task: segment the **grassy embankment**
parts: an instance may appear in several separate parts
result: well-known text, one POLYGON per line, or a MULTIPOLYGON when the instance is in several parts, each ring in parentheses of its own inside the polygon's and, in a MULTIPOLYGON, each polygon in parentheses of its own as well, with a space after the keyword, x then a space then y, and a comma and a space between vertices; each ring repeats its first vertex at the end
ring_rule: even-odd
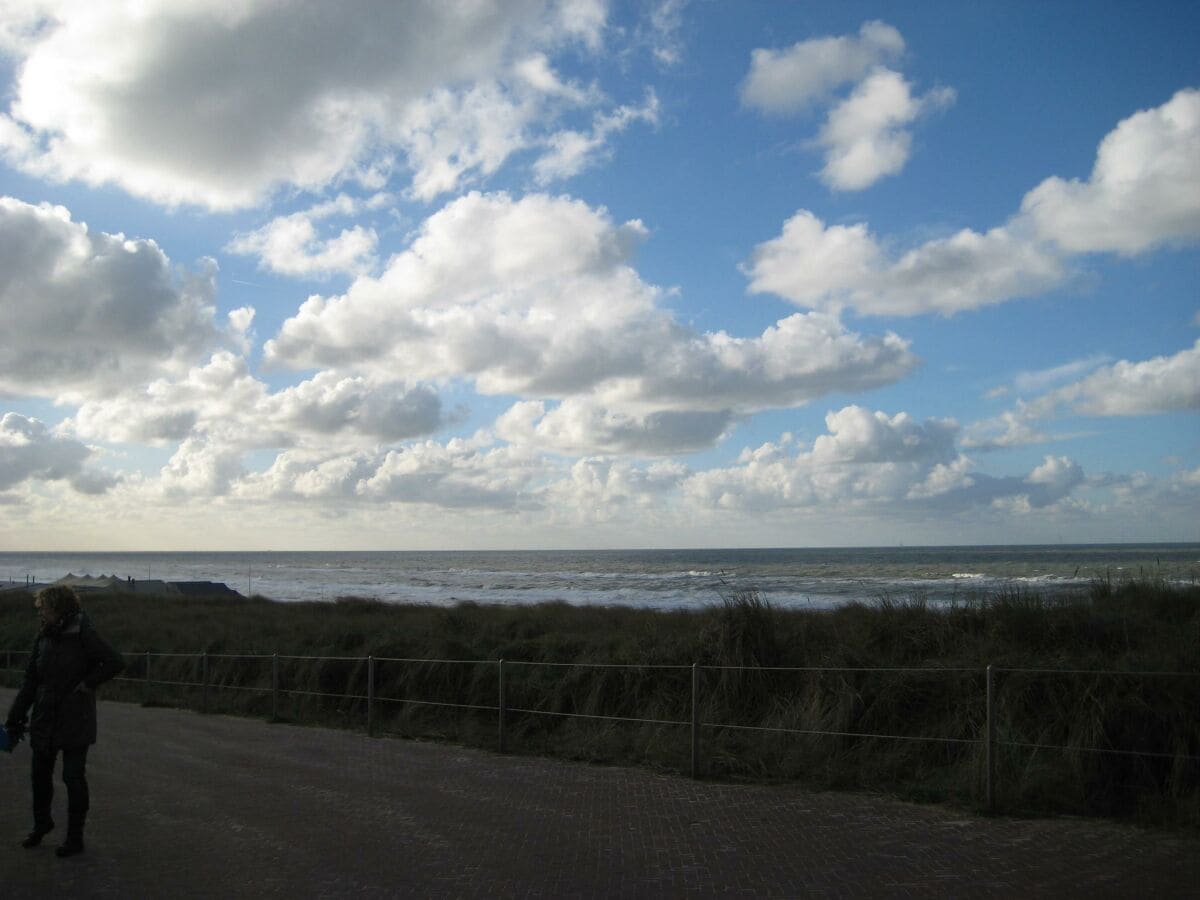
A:
MULTIPOLYGON (((278 712, 282 721, 362 728, 365 723, 366 656, 484 661, 477 664, 376 662, 376 697, 496 706, 498 658, 505 658, 506 707, 687 722, 691 713, 691 671, 646 666, 748 666, 701 672, 701 721, 782 729, 981 740, 985 722, 985 667, 1087 670, 1082 674, 997 673, 997 808, 1012 812, 1063 812, 1113 816, 1200 828, 1200 763, 1180 757, 1200 753, 1200 585, 1173 586, 1149 580, 1099 584, 1074 598, 1053 601, 1031 592, 1011 591, 969 598, 949 610, 933 610, 917 599, 891 599, 829 611, 781 611, 762 603, 754 592, 735 592, 706 611, 673 612, 601 607, 391 606, 361 599, 325 604, 283 604, 263 600, 159 600, 128 596, 91 598, 87 608, 103 634, 128 656, 130 678, 144 675, 142 649, 210 652, 210 710, 268 716, 271 712, 271 659, 226 659, 215 654, 268 654, 349 657, 327 661, 279 660, 281 690, 336 694, 328 699, 282 692, 278 712), (969 669, 963 672, 895 671, 778 672, 762 667, 917 667, 969 669), (1081 748, 1122 748, 1169 754, 1148 758, 1091 752, 1081 748), (511 665, 515 662, 632 664, 639 668, 511 665), (1100 675, 1091 670, 1173 672, 1178 676, 1100 675), (1012 744, 1060 745, 1072 750, 1035 749, 1012 744)), ((715 777, 800 780, 816 786, 879 790, 911 798, 980 806, 986 758, 981 744, 788 734, 706 727, 701 730, 704 772, 715 777)), ((621 722, 512 712, 506 723, 509 750, 686 771, 691 761, 687 726, 621 722)), ((495 747, 496 712, 381 702, 376 707, 376 731, 495 747)), ((36 626, 27 594, 0 593, 0 649, 27 649, 36 626)), ((198 681, 196 658, 153 657, 155 680, 198 681)), ((199 706, 200 689, 154 685, 150 703, 199 706)), ((133 681, 106 686, 108 697, 145 701, 144 686, 133 681)))

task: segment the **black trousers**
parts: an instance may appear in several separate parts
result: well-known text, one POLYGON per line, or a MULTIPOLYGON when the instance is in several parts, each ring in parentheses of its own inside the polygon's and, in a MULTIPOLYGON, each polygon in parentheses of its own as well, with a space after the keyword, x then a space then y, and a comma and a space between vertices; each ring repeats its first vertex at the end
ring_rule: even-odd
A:
POLYGON ((51 803, 54 794, 53 779, 57 755, 61 752, 63 762, 61 777, 67 791, 68 805, 68 835, 81 836, 90 803, 89 789, 86 777, 86 759, 89 747, 85 746, 32 752, 32 775, 34 827, 43 828, 52 822, 51 803))

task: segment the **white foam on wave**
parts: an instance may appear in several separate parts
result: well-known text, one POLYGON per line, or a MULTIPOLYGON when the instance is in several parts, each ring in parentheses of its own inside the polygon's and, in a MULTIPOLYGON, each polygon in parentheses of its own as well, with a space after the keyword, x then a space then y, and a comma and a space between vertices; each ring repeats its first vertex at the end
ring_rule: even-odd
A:
POLYGON ((1088 583, 1090 579, 1061 575, 1048 574, 1046 575, 1020 576, 1007 579, 1016 582, 1035 584, 1084 584, 1088 583))

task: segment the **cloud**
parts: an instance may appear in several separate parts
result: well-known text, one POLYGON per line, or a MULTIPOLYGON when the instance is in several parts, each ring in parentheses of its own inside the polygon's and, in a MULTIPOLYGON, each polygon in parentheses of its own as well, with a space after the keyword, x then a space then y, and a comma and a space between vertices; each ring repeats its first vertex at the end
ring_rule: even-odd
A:
POLYGON ((872 412, 860 406, 849 406, 825 418, 830 434, 820 436, 814 441, 812 457, 823 466, 850 463, 917 462, 950 459, 959 427, 955 421, 933 419, 920 423, 904 412, 891 417, 881 412, 872 412))
POLYGON ((1056 385, 1075 379, 1111 361, 1110 356, 1099 354, 1082 359, 1076 360, 1044 370, 1021 372, 1014 376, 1013 387, 1024 394, 1036 393, 1047 390, 1056 385))
POLYGON ((638 221, 615 225, 605 212, 566 198, 471 194, 450 204, 428 219, 407 250, 394 257, 380 277, 360 277, 343 296, 310 298, 264 347, 268 361, 277 365, 342 369, 409 380, 466 379, 483 393, 536 400, 590 397, 595 402, 564 404, 522 435, 546 439, 550 447, 589 447, 592 453, 612 452, 618 445, 651 453, 694 448, 700 434, 715 439, 736 415, 767 408, 799 405, 830 392, 858 390, 894 382, 915 368, 916 360, 900 337, 864 338, 844 328, 835 317, 819 313, 790 315, 756 337, 740 338, 721 332, 699 334, 681 325, 658 304, 660 290, 643 282, 628 262, 647 229, 638 221))
MULTIPOLYGON (((816 438, 810 450, 790 451, 790 439, 744 451, 736 466, 695 473, 683 485, 688 498, 703 506, 738 509, 768 510, 847 504, 903 501, 914 488, 924 487, 926 495, 932 492, 936 479, 930 480, 939 466, 962 466, 954 448, 958 427, 952 420, 917 421, 903 412, 892 416, 852 405, 826 415, 827 433, 816 438)), ((961 483, 950 479, 941 478, 947 484, 961 483)))
POLYGON ((845 328, 834 316, 814 313, 794 314, 765 329, 759 337, 739 338, 720 332, 696 335, 681 331, 669 336, 671 341, 648 349, 644 371, 639 378, 617 380, 597 390, 598 396, 611 402, 623 401, 643 408, 668 402, 680 408, 714 411, 728 408, 744 413, 766 409, 798 406, 830 393, 866 390, 901 380, 917 366, 917 359, 910 353, 907 341, 890 332, 879 338, 866 338, 845 328))
POLYGON ((1122 121, 1101 141, 1089 180, 1048 178, 1026 195, 1021 204, 1022 214, 1032 220, 1041 236, 1070 253, 1103 252, 1138 254, 1162 244, 1200 239, 1200 89, 1181 89, 1163 106, 1139 112, 1122 121))
POLYGON ((376 445, 428 435, 445 422, 440 398, 431 387, 392 381, 377 381, 325 371, 295 385, 273 392, 249 372, 245 359, 224 351, 178 380, 158 379, 143 388, 85 402, 64 426, 76 434, 93 440, 127 443, 173 444, 188 439, 211 441, 236 452, 296 446, 376 445))
POLYGON ((905 496, 910 500, 926 500, 953 493, 962 494, 975 486, 977 479, 970 474, 973 468, 973 463, 968 457, 960 455, 950 463, 936 463, 922 481, 914 483, 908 490, 905 496))
POLYGON ((374 229, 356 225, 342 230, 336 237, 321 239, 314 223, 335 216, 349 216, 361 212, 367 205, 343 194, 334 200, 314 206, 307 210, 276 218, 262 228, 235 236, 226 246, 226 251, 234 254, 259 256, 261 267, 280 274, 301 277, 318 277, 336 273, 358 274, 373 268, 378 237, 374 229))
MULTIPOLYGON (((996 416, 973 423, 966 428, 962 442, 964 447, 987 451, 1081 437, 1079 434, 1048 434, 1038 428, 1035 423, 1046 416, 1037 407, 1018 397, 1014 408, 996 416)), ((1019 372, 1014 376, 1012 385, 999 385, 987 391, 984 396, 989 400, 1009 396, 1015 390, 1025 396, 1043 393, 1092 371, 1112 360, 1108 355, 1099 354, 1042 370, 1019 372)))
POLYGON ((176 379, 161 378, 109 396, 92 398, 82 403, 73 417, 63 425, 73 433, 90 440, 124 443, 174 444, 194 436, 202 436, 219 430, 257 444, 248 430, 261 431, 255 411, 261 409, 267 397, 266 386, 250 375, 244 359, 224 350, 202 365, 193 367, 183 377, 176 379))
POLYGON ((1084 481, 1082 466, 1067 457, 1061 456, 1046 456, 1042 463, 1027 476, 1026 481, 1030 484, 1043 486, 1058 496, 1062 496, 1084 481))
POLYGON ((47 25, 50 4, 36 0, 0 0, 0 53, 15 55, 21 52, 24 47, 28 46, 47 25))
POLYGON ((984 232, 964 228, 950 237, 932 240, 900 254, 890 254, 864 223, 827 226, 809 210, 801 209, 786 221, 779 236, 756 247, 746 268, 751 291, 773 293, 805 308, 836 310, 848 308, 870 315, 950 314, 1051 291, 1069 278, 1071 255, 1089 252, 1135 253, 1200 237, 1200 108, 1200 90, 1181 91, 1163 106, 1124 119, 1101 143, 1091 181, 1084 184, 1049 178, 1024 197, 1020 211, 1003 224, 984 232))
POLYGON ((1048 455, 1024 478, 1010 476, 1002 477, 976 476, 972 485, 959 493, 961 500, 976 506, 986 502, 994 509, 1016 516, 1028 515, 1038 511, 1058 509, 1064 511, 1086 512, 1087 505, 1071 496, 1075 489, 1085 485, 1087 481, 1082 467, 1069 457, 1048 455))
POLYGON ((323 372, 304 382, 273 395, 266 404, 268 416, 286 430, 328 436, 340 433, 351 433, 391 442, 430 434, 444 423, 441 400, 434 389, 426 385, 411 387, 402 382, 372 383, 360 377, 347 377, 331 372, 323 372))
POLYGON ((973 423, 967 428, 963 437, 962 444, 965 448, 985 451, 1046 443, 1060 438, 1045 433, 1035 426, 1038 416, 1022 401, 1018 400, 1016 408, 1004 412, 997 416, 973 423))
POLYGON ((259 501, 288 500, 351 500, 357 496, 357 485, 372 474, 379 465, 378 454, 364 451, 335 455, 313 451, 288 450, 277 455, 272 464, 265 472, 249 474, 238 487, 240 496, 259 501))
POLYGON ((912 136, 905 128, 924 115, 952 104, 955 94, 948 88, 936 89, 919 98, 912 97, 909 83, 897 72, 881 69, 873 72, 856 87, 850 96, 832 109, 816 140, 825 150, 825 165, 821 172, 822 181, 835 190, 862 190, 884 177, 898 173, 907 162, 910 155, 912 136))
POLYGON ((1200 340, 1191 347, 1169 356, 1161 356, 1138 362, 1123 360, 1105 365, 1101 356, 1078 361, 1041 372, 1023 373, 1017 377, 1017 386, 1023 390, 1046 391, 1028 400, 1019 399, 1014 409, 972 424, 966 431, 963 441, 965 447, 988 450, 1061 440, 1079 435, 1048 435, 1037 427, 1036 423, 1058 417, 1064 413, 1101 417, 1149 415, 1200 410, 1200 340), (1084 378, 1047 390, 1062 379, 1088 371, 1084 378))
POLYGON ((717 443, 732 427, 734 415, 729 411, 664 410, 640 414, 623 412, 605 407, 588 398, 568 398, 549 412, 542 401, 520 401, 496 420, 495 431, 500 438, 517 445, 527 445, 571 455, 606 454, 666 455, 705 449, 717 443))
POLYGON ((1156 519, 1174 518, 1180 515, 1179 521, 1194 525, 1195 511, 1200 505, 1200 468, 1180 470, 1165 478, 1157 479, 1141 472, 1109 478, 1115 500, 1114 506, 1117 514, 1131 519, 1142 518, 1149 512, 1156 519))
POLYGON ((29 16, 6 14, 0 32, 20 66, 10 109, 0 120, 0 137, 11 161, 33 176, 117 185, 134 195, 168 205, 195 204, 218 210, 252 206, 283 184, 314 191, 341 179, 377 185, 395 169, 397 150, 408 154, 417 196, 428 197, 451 187, 469 170, 491 172, 504 158, 537 138, 522 127, 543 111, 554 113, 547 96, 519 75, 521 61, 573 46, 599 52, 607 5, 599 0, 480 2, 467 5, 358 0, 335 4, 321 2, 212 4, 156 0, 135 5, 63 3, 47 3, 43 28, 27 28, 29 16), (431 103, 435 119, 456 141, 425 143, 431 103))
POLYGON ((659 461, 646 466, 635 465, 627 461, 599 458, 585 458, 575 462, 566 476, 548 484, 543 493, 544 504, 558 519, 585 523, 610 522, 635 514, 643 527, 649 519, 670 522, 667 503, 689 471, 684 465, 669 461, 659 461))
POLYGON ((883 178, 900 172, 910 157, 912 137, 908 128, 921 117, 954 103, 955 91, 940 87, 916 98, 909 83, 899 72, 887 67, 904 53, 904 40, 895 28, 877 20, 863 24, 857 36, 827 37, 803 41, 785 50, 756 49, 752 52, 750 71, 740 88, 743 105, 771 115, 796 114, 811 106, 834 101, 836 91, 845 85, 854 85, 849 94, 833 103, 814 143, 824 149, 825 164, 820 173, 821 181, 834 190, 863 190, 883 178))
POLYGON ((1066 406, 1080 414, 1098 416, 1127 416, 1200 410, 1200 340, 1192 346, 1171 356, 1160 356, 1140 362, 1122 360, 1099 369, 1081 380, 1054 390, 1031 404, 1037 413, 1046 413, 1059 406, 1066 406))
POLYGON ((245 473, 240 449, 203 437, 189 437, 180 444, 168 463, 161 471, 156 487, 161 497, 170 500, 190 497, 209 498, 227 496, 235 483, 245 473))
POLYGON ((892 259, 864 224, 827 226, 808 210, 800 210, 785 222, 780 236, 757 246, 746 269, 752 292, 775 294, 803 307, 836 311, 850 307, 861 314, 910 316, 934 312, 947 315, 1045 291, 1061 283, 1067 274, 1057 254, 1005 226, 981 233, 966 228, 947 238, 930 241, 892 259))
POLYGON ((534 179, 540 186, 571 177, 588 168, 606 152, 609 138, 639 121, 654 125, 658 124, 659 106, 657 97, 651 90, 640 107, 622 106, 613 111, 595 115, 590 132, 560 131, 546 140, 549 149, 533 165, 534 179))
POLYGON ((292 450, 281 453, 267 471, 247 474, 235 489, 241 500, 266 501, 323 500, 329 509, 367 504, 431 507, 449 510, 509 513, 542 509, 561 521, 609 521, 633 509, 641 515, 670 517, 671 500, 688 471, 681 463, 665 460, 642 465, 625 460, 589 457, 567 464, 540 456, 529 448, 499 445, 485 432, 467 440, 453 439, 445 443, 426 441, 386 451, 333 454, 312 450, 292 450))
POLYGON ((270 361, 293 366, 353 367, 426 378, 476 376, 487 393, 526 392, 566 393, 595 382, 598 373, 636 362, 636 355, 612 345, 612 334, 653 320, 653 288, 641 283, 624 262, 646 231, 636 220, 619 226, 580 202, 534 194, 514 202, 508 196, 471 193, 430 216, 407 250, 394 257, 379 278, 359 277, 343 296, 310 298, 264 347, 270 361))
POLYGON ((397 130, 397 142, 403 147, 412 176, 411 195, 427 202, 456 188, 470 172, 485 176, 496 172, 511 154, 535 143, 528 130, 545 115, 545 104, 551 99, 574 106, 584 105, 585 97, 581 91, 563 86, 544 64, 531 72, 528 64, 520 69, 514 90, 495 80, 458 90, 440 88, 411 106, 397 130))
POLYGON ((380 501, 428 504, 450 509, 479 507, 497 509, 506 509, 532 505, 523 490, 531 481, 543 475, 543 470, 536 457, 527 457, 509 448, 479 450, 453 441, 446 445, 428 442, 389 452, 373 475, 359 484, 359 492, 366 497, 380 501))
POLYGON ((483 440, 454 439, 444 444, 430 440, 387 451, 333 454, 310 451, 284 451, 266 472, 249 474, 238 487, 238 495, 245 499, 268 500, 323 499, 331 502, 362 503, 416 504, 454 510, 465 509, 507 510, 537 507, 536 495, 527 489, 549 472, 544 460, 513 448, 490 446, 483 440))
POLYGON ((688 501, 701 508, 769 513, 780 511, 819 511, 832 520, 842 519, 858 511, 878 515, 954 513, 970 509, 995 508, 1019 515, 1071 502, 1072 493, 1087 482, 1081 467, 1069 458, 1048 456, 1026 476, 993 477, 975 470, 973 462, 955 449, 959 428, 953 420, 916 420, 902 412, 893 416, 853 406, 826 415, 827 433, 816 438, 810 449, 792 449, 791 437, 744 451, 735 466, 692 473, 681 485, 688 501))
POLYGON ((89 494, 104 493, 117 482, 116 476, 86 466, 92 452, 88 447, 74 440, 57 436, 41 421, 10 412, 0 417, 0 490, 5 490, 28 480, 53 481, 66 481, 79 492, 89 494))
POLYGON ((766 113, 777 114, 795 113, 825 99, 836 89, 848 83, 860 81, 874 66, 897 59, 904 51, 904 40, 896 29, 880 21, 868 21, 861 26, 858 36, 826 37, 799 42, 784 50, 756 49, 751 53, 751 68, 741 87, 741 100, 746 105, 766 113))
POLYGON ((683 57, 683 49, 679 34, 682 27, 684 12, 690 0, 656 0, 649 13, 646 31, 652 50, 653 56, 658 63, 665 66, 677 65, 683 57))
MULTIPOLYGON (((326 514, 339 514, 356 507, 413 507, 488 514, 541 511, 559 524, 637 520, 674 527, 707 509, 764 514, 788 511, 846 521, 857 515, 897 517, 988 510, 1011 517, 1056 509, 1078 515, 1086 507, 1072 496, 1080 489, 1099 486, 1125 494, 1142 489, 1126 478, 1088 479, 1079 464, 1067 457, 1047 456, 1026 475, 995 477, 977 471, 972 461, 955 449, 960 430, 954 420, 922 420, 850 406, 826 414, 827 431, 807 447, 797 446, 791 436, 743 452, 735 465, 695 472, 673 459, 644 464, 617 458, 588 456, 570 463, 542 455, 535 442, 505 444, 506 435, 480 432, 470 439, 419 441, 400 447, 332 449, 317 442, 279 452, 265 471, 248 470, 241 447, 219 435, 196 435, 184 439, 157 478, 126 483, 123 496, 129 502, 174 504, 201 499, 218 499, 246 510, 282 503, 316 504, 326 514)), ((524 417, 536 426, 542 411, 534 408, 524 417)), ((1195 490, 1182 477, 1174 491, 1195 490)))
MULTIPOLYGON (((90 231, 85 224, 73 222, 67 209, 46 204, 34 206, 9 197, 0 198, 0 306, 5 322, 0 338, 0 391, 55 397, 65 394, 97 395, 159 374, 179 371, 217 346, 236 339, 235 328, 221 329, 215 323, 213 269, 208 263, 194 274, 177 270, 155 242, 90 231)), ((244 328, 249 326, 249 311, 238 311, 237 320, 244 328)))

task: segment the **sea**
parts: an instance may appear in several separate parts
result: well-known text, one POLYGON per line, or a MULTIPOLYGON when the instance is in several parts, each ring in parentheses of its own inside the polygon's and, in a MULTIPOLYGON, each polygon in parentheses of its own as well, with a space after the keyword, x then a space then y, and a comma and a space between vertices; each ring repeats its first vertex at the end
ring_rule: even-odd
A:
POLYGON ((485 604, 530 604, 557 600, 577 605, 618 605, 671 609, 716 605, 737 590, 753 590, 779 608, 828 608, 855 602, 921 599, 933 606, 950 605, 1001 589, 1031 589, 1050 595, 1079 590, 1098 579, 1149 576, 1180 583, 1200 582, 1200 544, 1157 544, 839 548, 378 552, 0 552, 0 584, 47 583, 69 574, 157 580, 221 582, 246 595, 256 594, 278 601, 334 601, 346 597, 448 606, 467 601, 485 604))

